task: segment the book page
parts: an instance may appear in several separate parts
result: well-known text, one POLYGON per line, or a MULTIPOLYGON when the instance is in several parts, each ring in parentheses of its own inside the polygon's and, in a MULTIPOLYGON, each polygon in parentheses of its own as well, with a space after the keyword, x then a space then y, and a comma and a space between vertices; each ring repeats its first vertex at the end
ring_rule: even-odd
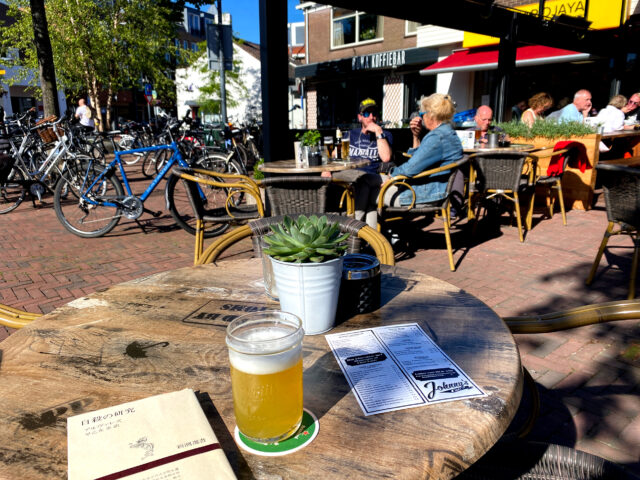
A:
POLYGON ((68 480, 92 479, 171 480, 214 479, 236 479, 234 474, 192 389, 159 395, 67 418, 68 452, 68 480))

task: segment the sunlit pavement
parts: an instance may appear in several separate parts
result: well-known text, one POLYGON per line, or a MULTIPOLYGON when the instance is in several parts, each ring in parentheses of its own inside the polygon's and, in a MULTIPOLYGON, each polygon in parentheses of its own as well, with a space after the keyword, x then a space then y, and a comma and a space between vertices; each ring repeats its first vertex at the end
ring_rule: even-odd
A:
MULTIPOLYGON (((501 226, 481 221, 475 231, 461 221, 452 233, 457 272, 449 270, 441 223, 437 220, 424 228, 424 232, 408 231, 401 234, 414 240, 408 247, 398 244, 399 265, 445 280, 478 297, 502 316, 544 313, 591 303, 626 299, 632 250, 629 238, 613 238, 610 243, 616 245, 603 260, 593 285, 587 288, 584 283, 606 226, 606 214, 600 204, 594 211, 569 211, 567 226, 563 226, 559 212, 551 219, 535 215, 533 230, 527 234, 524 244, 519 242, 515 221, 510 227, 508 215, 503 215, 501 226)), ((0 216, 0 302, 30 311, 47 313, 71 300, 117 283, 170 269, 191 265, 193 260, 193 238, 174 226, 169 213, 164 210, 163 183, 146 204, 152 209, 165 211, 162 216, 155 219, 145 213, 140 220, 144 230, 134 221, 124 219, 112 232, 103 238, 83 239, 68 233, 57 220, 50 196, 45 198, 46 204, 36 209, 26 200, 16 211, 0 216)), ((516 336, 523 363, 535 379, 542 394, 542 413, 530 438, 574 447, 623 464, 640 474, 640 321, 630 320, 547 334, 516 336)), ((143 189, 142 182, 133 182, 134 192, 143 189)), ((0 339, 11 333, 1 329, 0 339)))

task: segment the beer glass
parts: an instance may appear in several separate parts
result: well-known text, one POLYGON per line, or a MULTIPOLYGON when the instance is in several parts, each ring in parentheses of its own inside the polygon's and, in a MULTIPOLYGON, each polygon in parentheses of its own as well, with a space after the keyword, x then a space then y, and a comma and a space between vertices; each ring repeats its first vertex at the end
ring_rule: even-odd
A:
POLYGON ((229 349, 230 369, 235 418, 239 431, 252 440, 262 443, 276 443, 294 434, 301 424, 303 411, 302 360, 302 341, 304 334, 301 321, 298 317, 290 313, 278 311, 265 311, 242 315, 232 321, 227 327, 226 342, 229 349))
POLYGON ((328 158, 331 159, 333 155, 334 148, 334 144, 333 137, 326 136, 328 137, 324 137, 324 142, 326 149, 328 158))
POLYGON ((342 142, 342 156, 344 160, 349 160, 349 155, 350 141, 348 135, 347 137, 343 137, 342 142))

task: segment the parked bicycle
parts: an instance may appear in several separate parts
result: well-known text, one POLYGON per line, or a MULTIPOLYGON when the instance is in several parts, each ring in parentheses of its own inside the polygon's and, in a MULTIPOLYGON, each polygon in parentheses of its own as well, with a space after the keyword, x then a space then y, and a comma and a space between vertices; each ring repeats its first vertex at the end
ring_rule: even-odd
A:
MULTIPOLYGON (((149 213, 156 217, 162 213, 149 210, 144 206, 145 202, 174 165, 189 167, 176 141, 172 138, 169 144, 115 152, 115 159, 104 169, 92 159, 86 162, 78 162, 70 166, 71 174, 64 177, 64 181, 57 185, 54 195, 54 207, 58 218, 65 228, 76 235, 87 238, 105 235, 115 227, 123 216, 137 221, 144 212, 149 213), (159 152, 164 150, 172 153, 167 161, 141 195, 133 195, 122 160, 123 156, 135 153, 159 152), (121 172, 122 182, 117 178, 116 172, 121 172)), ((184 183, 179 177, 169 176, 165 191, 165 196, 167 207, 177 224, 191 234, 195 234, 195 221, 184 183)), ((200 191, 200 201, 209 207, 214 206, 224 207, 229 198, 229 190, 212 187, 202 187, 200 191)), ((230 226, 226 224, 212 225, 205 233, 206 237, 218 235, 226 230, 230 226)), ((227 168, 225 163, 209 165, 214 168, 227 168)))

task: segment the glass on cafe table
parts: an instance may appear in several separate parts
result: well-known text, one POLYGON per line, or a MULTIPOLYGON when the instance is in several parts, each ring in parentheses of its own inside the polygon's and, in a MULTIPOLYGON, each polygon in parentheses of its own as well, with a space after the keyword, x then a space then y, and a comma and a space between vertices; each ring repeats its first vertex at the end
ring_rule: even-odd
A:
POLYGON ((348 134, 346 135, 348 136, 343 137, 341 142, 342 146, 342 158, 347 161, 349 160, 349 156, 350 142, 348 134))
POLYGON ((252 440, 262 443, 276 443, 293 435, 301 425, 303 410, 302 356, 302 342, 304 332, 300 318, 290 313, 278 311, 266 311, 246 314, 234 319, 227 327, 226 341, 229 353, 234 410, 237 425, 240 432, 252 440))
POLYGON ((326 148, 327 157, 330 159, 332 158, 334 149, 334 144, 333 137, 329 136, 325 136, 327 137, 324 137, 324 144, 326 148))

